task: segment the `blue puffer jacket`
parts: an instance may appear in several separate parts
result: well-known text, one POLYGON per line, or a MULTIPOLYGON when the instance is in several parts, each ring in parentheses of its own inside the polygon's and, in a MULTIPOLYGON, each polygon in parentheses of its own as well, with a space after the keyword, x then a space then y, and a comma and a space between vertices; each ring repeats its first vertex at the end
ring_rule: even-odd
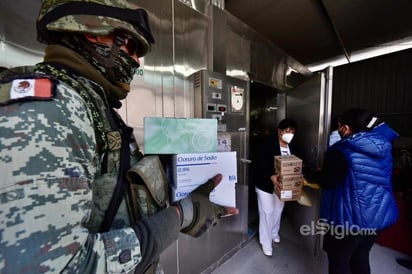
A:
POLYGON ((321 217, 328 220, 328 222, 337 225, 347 225, 351 226, 355 225, 361 228, 365 228, 382 229, 394 223, 398 217, 398 209, 393 195, 391 179, 392 175, 392 148, 391 141, 398 136, 392 129, 385 124, 382 124, 370 131, 364 132, 360 132, 342 140, 334 145, 331 149, 338 149, 344 156, 348 164, 348 171, 345 178, 333 189, 326 189, 322 191, 322 196, 321 217))

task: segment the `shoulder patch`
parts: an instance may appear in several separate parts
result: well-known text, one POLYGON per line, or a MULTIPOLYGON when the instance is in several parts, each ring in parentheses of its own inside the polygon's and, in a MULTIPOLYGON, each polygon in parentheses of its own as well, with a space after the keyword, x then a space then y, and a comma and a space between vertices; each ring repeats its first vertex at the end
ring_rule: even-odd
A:
POLYGON ((34 79, 15 79, 10 82, 1 84, 0 89, 0 105, 3 105, 17 101, 47 100, 52 99, 53 95, 53 84, 51 80, 47 78, 38 78, 34 79))

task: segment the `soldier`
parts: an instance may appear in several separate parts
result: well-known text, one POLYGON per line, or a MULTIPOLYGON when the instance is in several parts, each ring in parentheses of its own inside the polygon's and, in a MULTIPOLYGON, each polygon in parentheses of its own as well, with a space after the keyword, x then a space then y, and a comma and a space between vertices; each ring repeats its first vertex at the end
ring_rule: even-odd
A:
POLYGON ((132 131, 122 120, 115 110, 121 106, 120 101, 126 97, 134 74, 139 65, 139 58, 146 54, 154 42, 149 25, 146 11, 123 0, 43 0, 37 22, 38 39, 47 45, 43 62, 31 67, 14 68, 2 72, 0 79, 0 191, 0 273, 42 273, 46 272, 95 273, 163 273, 158 261, 159 255, 167 246, 178 238, 179 231, 197 237, 217 222, 221 215, 238 214, 237 208, 224 208, 209 202, 208 193, 221 181, 221 174, 216 175, 186 198, 172 205, 167 203, 167 182, 159 158, 155 156, 143 156, 137 148, 132 131))

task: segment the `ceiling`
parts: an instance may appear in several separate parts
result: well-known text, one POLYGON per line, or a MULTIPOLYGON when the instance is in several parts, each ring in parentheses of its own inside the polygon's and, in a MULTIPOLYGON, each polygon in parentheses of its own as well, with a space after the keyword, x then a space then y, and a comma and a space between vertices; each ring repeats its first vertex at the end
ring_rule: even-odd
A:
MULTIPOLYGON (((340 57, 350 58, 354 52, 387 43, 412 37, 412 0, 253 0, 225 0, 225 9, 261 34, 299 62, 306 66, 325 61, 331 58, 340 57)), ((35 50, 41 50, 42 45, 36 42, 34 21, 40 4, 40 0, 15 0, 0 2, 0 33, 6 33, 10 40, 35 50)))
POLYGON ((308 66, 338 57, 350 58, 356 52, 375 47, 379 47, 383 44, 405 39, 412 38, 412 0, 253 0, 225 0, 225 9, 272 42, 303 65, 308 66))

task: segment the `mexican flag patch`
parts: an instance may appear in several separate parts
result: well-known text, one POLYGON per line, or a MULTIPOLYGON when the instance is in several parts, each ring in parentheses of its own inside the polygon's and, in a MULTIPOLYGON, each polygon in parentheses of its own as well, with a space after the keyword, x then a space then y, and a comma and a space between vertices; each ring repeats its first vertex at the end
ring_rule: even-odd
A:
POLYGON ((10 91, 10 99, 15 99, 27 97, 48 98, 52 97, 51 87, 51 83, 49 79, 44 78, 40 79, 23 79, 13 80, 10 91))
POLYGON ((8 83, 4 83, 0 85, 0 105, 9 103, 17 101, 42 100, 50 100, 53 96, 53 85, 50 79, 46 78, 40 78, 36 79, 16 79, 8 83))

